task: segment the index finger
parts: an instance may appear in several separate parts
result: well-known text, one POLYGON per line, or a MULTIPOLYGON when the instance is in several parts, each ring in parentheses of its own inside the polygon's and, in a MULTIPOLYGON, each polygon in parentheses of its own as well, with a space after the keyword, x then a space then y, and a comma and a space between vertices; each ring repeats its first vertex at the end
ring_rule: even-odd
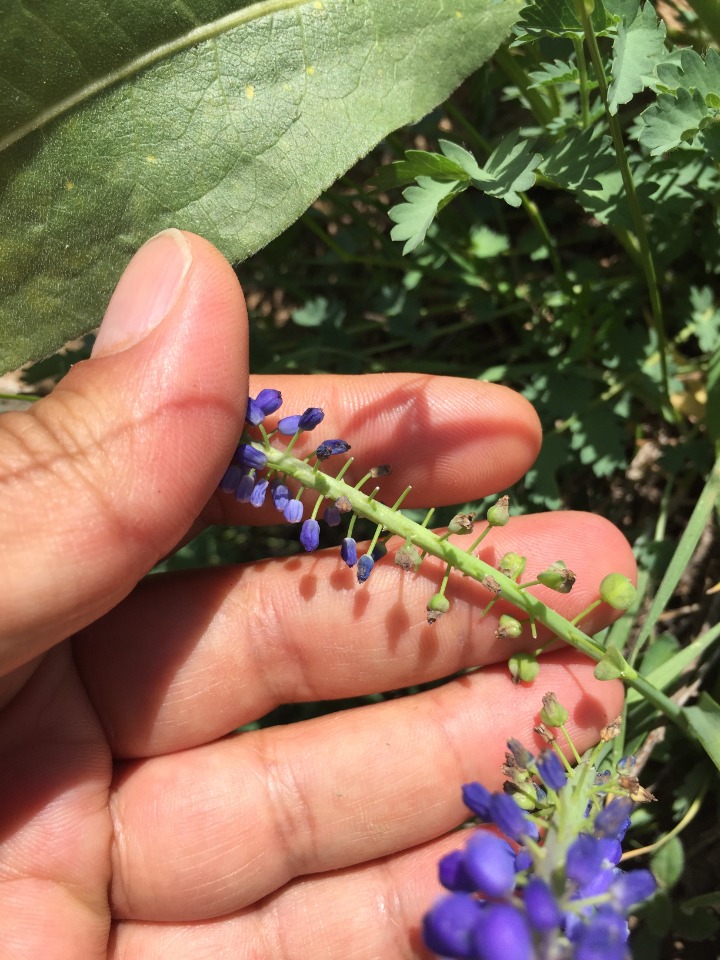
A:
MULTIPOLYGON (((250 396, 267 386, 282 391, 283 407, 263 424, 270 431, 280 417, 300 413, 312 405, 324 409, 325 420, 311 432, 302 434, 292 452, 302 460, 327 438, 342 438, 351 444, 354 461, 344 478, 351 484, 358 482, 372 465, 389 464, 393 473, 380 481, 382 500, 393 502, 408 484, 414 487, 403 505, 408 507, 449 505, 483 497, 511 486, 530 468, 540 449, 542 427, 532 405, 512 389, 496 384, 470 379, 407 373, 351 375, 251 377, 250 396)), ((256 524, 277 523, 279 514, 268 503, 257 509, 237 502, 232 495, 215 495, 203 516, 210 523, 256 524)), ((333 457, 327 472, 337 472, 347 456, 333 457)), ((310 490, 308 504, 317 496, 310 490)))

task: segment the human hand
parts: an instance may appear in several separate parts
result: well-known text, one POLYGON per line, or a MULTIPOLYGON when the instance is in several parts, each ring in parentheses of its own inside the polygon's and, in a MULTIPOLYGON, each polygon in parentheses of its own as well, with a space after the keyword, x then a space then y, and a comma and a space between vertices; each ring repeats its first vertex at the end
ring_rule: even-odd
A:
MULTIPOLYGON (((155 562, 202 522, 259 523, 277 518, 271 508, 257 511, 214 492, 241 432, 247 397, 246 313, 235 276, 218 252, 198 237, 173 231, 153 240, 134 258, 112 300, 92 359, 75 367, 50 396, 25 413, 0 417, 0 466, 4 580, 0 606, 0 750, 5 785, 0 798, 0 957, 27 960, 234 960, 406 958, 420 954, 418 920, 438 893, 435 862, 458 843, 448 832, 465 818, 459 785, 476 778, 496 789, 508 736, 530 743, 542 693, 553 689, 570 712, 573 740, 583 750, 621 707, 621 685, 593 681, 592 665, 567 648, 546 656, 538 684, 514 686, 504 666, 513 643, 495 639, 496 613, 479 618, 487 597, 474 581, 453 579, 453 611, 430 628, 424 605, 440 572, 428 559, 415 577, 384 561, 361 588, 334 552, 140 580, 155 562), (228 736, 280 703, 350 697, 422 683, 480 663, 483 669, 426 692, 287 726, 228 736)), ((540 445, 538 420, 527 402, 505 388, 479 382, 401 374, 359 377, 282 377, 249 384, 252 396, 264 385, 281 389, 287 414, 312 405, 325 408, 324 435, 348 438, 361 466, 391 462, 394 474, 382 483, 388 501, 411 482, 409 506, 454 504, 504 490, 530 466, 540 445)), ((527 576, 561 556, 579 577, 571 595, 545 595, 568 618, 586 607, 609 570, 634 575, 633 559, 624 538, 603 519, 574 512, 515 518, 492 534, 490 550, 518 549, 529 557, 527 576)), ((612 612, 601 606, 587 620, 591 632, 609 621, 612 612)))

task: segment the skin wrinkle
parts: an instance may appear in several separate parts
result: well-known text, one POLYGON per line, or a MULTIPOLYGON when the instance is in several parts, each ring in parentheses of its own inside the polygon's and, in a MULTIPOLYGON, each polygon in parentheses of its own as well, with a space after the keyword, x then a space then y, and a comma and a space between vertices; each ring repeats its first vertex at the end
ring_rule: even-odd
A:
POLYGON ((293 769, 293 764, 286 759, 279 759, 272 746, 273 738, 267 735, 262 746, 262 754, 268 809, 275 824, 273 835, 279 838, 282 857, 284 861, 288 878, 300 876, 306 872, 308 863, 318 859, 320 849, 319 838, 322 834, 322 827, 315 823, 312 807, 308 802, 303 788, 293 769), (302 838, 302 844, 293 843, 293 838, 302 838))

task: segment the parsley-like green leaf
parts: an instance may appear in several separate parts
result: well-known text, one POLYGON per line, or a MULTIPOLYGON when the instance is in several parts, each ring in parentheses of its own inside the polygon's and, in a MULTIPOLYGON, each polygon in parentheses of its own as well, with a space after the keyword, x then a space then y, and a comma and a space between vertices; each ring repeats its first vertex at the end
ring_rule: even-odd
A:
POLYGON ((665 55, 665 23, 659 20, 651 3, 647 2, 631 22, 619 24, 613 47, 612 75, 613 79, 608 92, 608 106, 610 113, 616 114, 618 106, 629 102, 635 94, 651 85, 653 72, 658 60, 665 55))
MULTIPOLYGON (((574 39, 582 39, 584 35, 583 27, 578 17, 575 0, 536 0, 523 11, 523 17, 516 27, 520 32, 526 34, 528 39, 547 36, 564 37, 574 39)), ((617 18, 606 10, 602 2, 595 2, 591 17, 594 34, 606 37, 614 28, 617 18)))
POLYGON ((528 141, 518 141, 518 131, 514 131, 504 138, 488 159, 482 171, 483 178, 473 177, 473 184, 488 195, 502 199, 510 205, 516 207, 522 203, 518 194, 531 188, 535 181, 535 171, 542 160, 541 154, 532 154, 532 147, 528 141))
MULTIPOLYGON (((541 63, 541 69, 534 71, 530 71, 528 75, 531 80, 530 89, 551 86, 570 82, 579 83, 579 70, 575 64, 555 59, 553 63, 541 63)), ((592 87, 597 86, 593 82, 592 87)))
POLYGON ((615 159, 610 138, 606 135, 598 138, 593 128, 583 131, 569 131, 565 138, 557 142, 546 155, 541 166, 542 173, 561 187, 572 191, 585 190, 601 190, 602 186, 596 176, 614 165, 615 159))
POLYGON ((659 94, 656 101, 639 116, 638 140, 654 155, 659 155, 691 142, 699 132, 709 112, 700 90, 689 91, 679 87, 676 97, 668 94, 659 94))
POLYGON ((682 88, 690 92, 699 91, 708 107, 720 107, 720 53, 710 48, 704 59, 693 50, 681 50, 679 63, 667 62, 658 65, 657 74, 660 82, 668 93, 677 94, 678 89, 682 88))
POLYGON ((386 190, 412 183, 420 176, 427 176, 439 181, 447 182, 469 180, 469 176, 464 173, 462 166, 445 156, 435 153, 419 150, 407 150, 403 160, 383 166, 370 181, 370 185, 379 190, 386 190))
POLYGON ((406 240, 402 254, 409 254, 424 241, 428 230, 438 212, 452 197, 455 193, 465 189, 466 185, 456 181, 442 182, 426 176, 420 176, 417 180, 417 184, 407 188, 403 193, 406 202, 395 206, 389 212, 389 217, 397 225, 391 229, 391 239, 396 240, 406 240))

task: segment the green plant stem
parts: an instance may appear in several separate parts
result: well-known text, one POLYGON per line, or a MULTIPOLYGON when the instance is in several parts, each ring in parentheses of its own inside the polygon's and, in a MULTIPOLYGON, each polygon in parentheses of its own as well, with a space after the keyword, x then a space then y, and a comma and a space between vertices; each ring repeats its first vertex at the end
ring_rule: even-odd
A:
MULTIPOLYGON (((547 248, 558 285, 567 294, 571 294, 571 286, 560 261, 556 241, 550 232, 539 208, 525 193, 519 193, 521 204, 531 222, 543 240, 547 248)), ((456 105, 450 102, 445 106, 446 111, 455 121, 461 125, 469 140, 487 156, 492 152, 489 144, 475 129, 456 105)))
POLYGON ((589 100, 587 65, 583 45, 579 40, 574 40, 573 43, 575 51, 579 77, 579 85, 582 128, 586 129, 590 123, 589 100))
POLYGON ((720 44, 720 5, 717 0, 688 0, 689 4, 698 16, 706 30, 717 44, 720 44))
MULTIPOLYGON (((384 528, 463 573, 481 583, 488 576, 500 586, 501 597, 527 614, 533 620, 543 624, 554 634, 595 661, 601 660, 605 653, 605 648, 511 579, 489 564, 424 527, 376 500, 377 486, 369 497, 342 480, 316 471, 305 463, 287 454, 285 450, 258 444, 252 444, 265 453, 269 467, 294 478, 301 486, 313 489, 333 502, 342 496, 347 497, 355 514, 376 523, 379 530, 384 528)), ((693 735, 682 709, 628 665, 620 677, 685 731, 693 735)))
POLYGON ((627 199, 629 209, 638 243, 648 291, 653 327, 657 336, 660 355, 661 377, 665 403, 665 418, 671 422, 678 422, 678 416, 670 400, 670 389, 667 362, 667 346, 662 307, 654 260, 650 246, 643 214, 641 209, 623 140, 622 131, 617 115, 610 112, 608 100, 608 89, 601 54, 588 12, 585 0, 576 0, 576 8, 584 31, 586 44, 590 53, 612 140, 627 199))
POLYGON ((526 71, 518 64, 515 56, 506 47, 501 47, 495 54, 494 59, 511 82, 515 84, 528 105, 535 118, 541 126, 546 127, 554 118, 552 110, 538 90, 530 87, 529 79, 526 71))

